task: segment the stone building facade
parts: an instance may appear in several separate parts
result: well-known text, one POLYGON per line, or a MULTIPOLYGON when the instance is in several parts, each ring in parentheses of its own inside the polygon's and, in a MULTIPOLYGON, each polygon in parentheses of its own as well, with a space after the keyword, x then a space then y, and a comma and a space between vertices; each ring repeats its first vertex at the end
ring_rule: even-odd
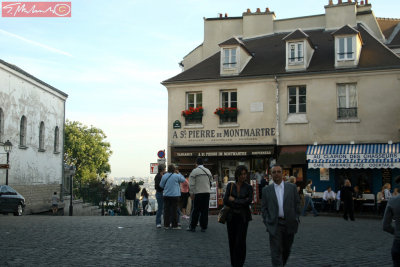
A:
POLYGON ((368 2, 339 1, 336 5, 330 1, 325 7, 325 14, 279 20, 275 20, 275 14, 269 10, 252 12, 248 10, 239 17, 208 18, 204 20, 204 42, 183 58, 183 72, 163 82, 168 91, 168 145, 168 159, 186 170, 191 170, 195 156, 205 156, 208 167, 221 178, 227 174, 232 177, 232 172, 238 164, 245 164, 252 170, 267 170, 270 165, 276 162, 284 166, 285 175, 296 175, 299 181, 311 178, 321 192, 329 185, 337 189, 345 178, 351 179, 354 184, 362 184, 366 192, 377 192, 384 181, 390 181, 400 173, 399 164, 400 155, 398 150, 400 122, 399 114, 400 88, 400 58, 397 54, 400 20, 376 18, 368 2), (317 161, 313 157, 316 153, 322 158, 317 161), (226 113, 221 116, 221 107, 226 113))
MULTIPOLYGON (((14 145, 10 154, 9 184, 25 197, 26 203, 25 213, 46 211, 50 209, 50 202, 52 194, 56 191, 60 194, 63 175, 63 155, 65 111, 66 94, 40 80, 14 65, 0 60, 0 146, 8 139, 14 145)), ((0 170, 0 184, 6 184, 5 174, 7 170, 0 170)), ((0 154, 1 163, 5 163, 6 159, 5 154, 0 154)))

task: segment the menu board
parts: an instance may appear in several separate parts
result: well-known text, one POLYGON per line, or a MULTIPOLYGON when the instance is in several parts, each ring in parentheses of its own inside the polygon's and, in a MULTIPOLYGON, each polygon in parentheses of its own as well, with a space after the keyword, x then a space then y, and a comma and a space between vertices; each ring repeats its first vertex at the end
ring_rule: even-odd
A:
POLYGON ((387 183, 391 184, 392 174, 390 169, 383 169, 382 172, 382 185, 383 185, 387 183))
POLYGON ((211 191, 210 193, 209 208, 217 208, 218 206, 218 200, 217 196, 218 196, 217 192, 217 188, 215 180, 212 184, 210 191, 211 191))

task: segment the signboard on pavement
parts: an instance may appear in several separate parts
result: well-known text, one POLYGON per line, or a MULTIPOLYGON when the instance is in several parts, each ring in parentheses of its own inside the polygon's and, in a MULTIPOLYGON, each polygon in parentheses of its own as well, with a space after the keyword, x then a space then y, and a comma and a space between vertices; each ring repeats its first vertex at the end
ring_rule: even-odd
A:
POLYGON ((158 163, 150 163, 150 174, 157 174, 158 172, 158 163))

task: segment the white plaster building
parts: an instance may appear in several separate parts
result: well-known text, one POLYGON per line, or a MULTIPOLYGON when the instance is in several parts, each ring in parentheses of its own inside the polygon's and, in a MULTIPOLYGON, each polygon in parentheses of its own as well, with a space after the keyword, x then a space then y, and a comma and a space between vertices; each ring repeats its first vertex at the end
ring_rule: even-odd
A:
MULTIPOLYGON (((0 60, 0 147, 9 139, 13 145, 9 160, 10 164, 8 184, 24 196, 26 201, 25 213, 38 212, 49 210, 51 197, 55 190, 60 195, 63 173, 63 157, 65 110, 66 94, 29 74, 16 66, 0 60)), ((6 184, 6 170, 2 169, 0 173, 0 184, 6 184)), ((6 154, 0 154, 0 163, 6 163, 6 154)))

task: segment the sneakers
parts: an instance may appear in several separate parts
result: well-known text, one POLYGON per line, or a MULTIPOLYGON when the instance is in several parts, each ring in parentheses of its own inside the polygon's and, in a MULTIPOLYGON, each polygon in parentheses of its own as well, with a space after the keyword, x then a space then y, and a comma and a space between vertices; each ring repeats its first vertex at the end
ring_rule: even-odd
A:
POLYGON ((172 230, 181 230, 182 229, 181 226, 176 226, 178 227, 173 227, 172 230))
POLYGON ((169 230, 171 228, 167 227, 164 227, 164 230, 169 230))
POLYGON ((161 224, 157 224, 156 226, 157 228, 161 228, 162 227, 161 224))
POLYGON ((194 229, 190 227, 189 227, 185 230, 191 232, 195 232, 195 229, 194 229))

